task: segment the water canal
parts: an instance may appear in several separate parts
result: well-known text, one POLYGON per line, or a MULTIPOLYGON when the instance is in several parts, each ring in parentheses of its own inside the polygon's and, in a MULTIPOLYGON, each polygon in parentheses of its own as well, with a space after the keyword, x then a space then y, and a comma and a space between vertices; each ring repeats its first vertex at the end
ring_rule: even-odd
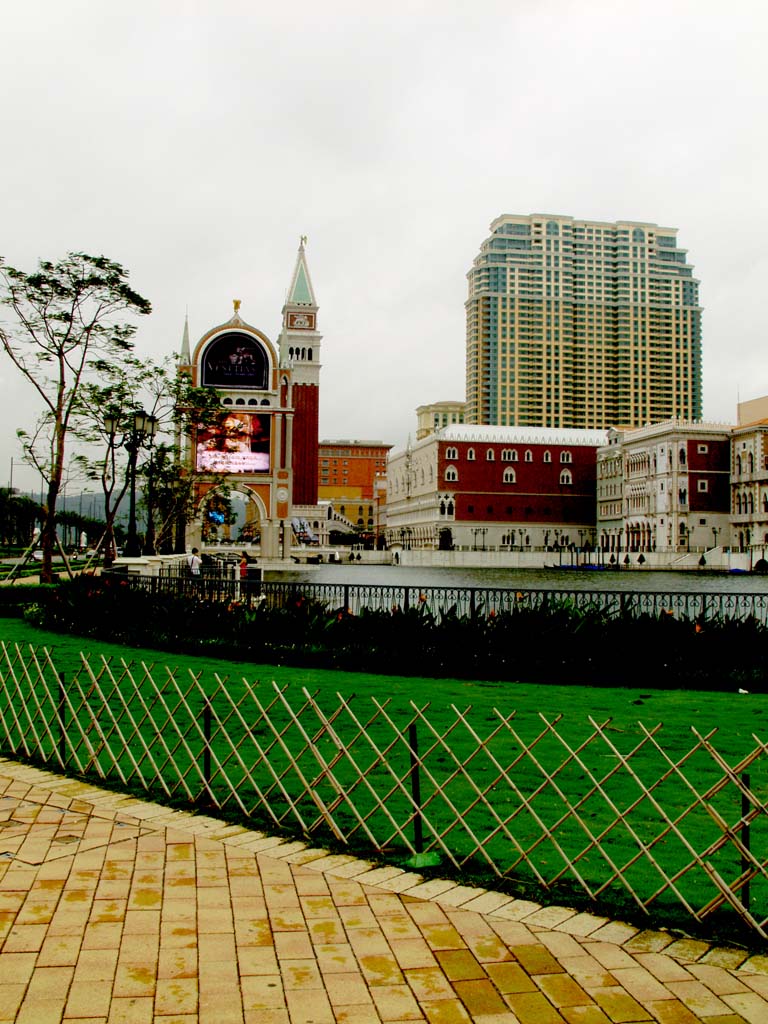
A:
POLYGON ((533 589, 537 590, 622 591, 676 593, 768 594, 768 576, 706 571, 659 571, 632 569, 596 571, 584 570, 483 568, 413 567, 342 563, 338 565, 307 566, 277 573, 265 572, 265 581, 335 584, 341 583, 382 586, 533 589))

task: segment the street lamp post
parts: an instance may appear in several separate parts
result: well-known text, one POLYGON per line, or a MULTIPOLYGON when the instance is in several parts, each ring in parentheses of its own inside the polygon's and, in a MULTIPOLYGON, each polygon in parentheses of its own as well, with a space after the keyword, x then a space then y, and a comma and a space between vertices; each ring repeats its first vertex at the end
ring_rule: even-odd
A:
POLYGON ((152 445, 157 423, 155 417, 149 417, 154 423, 154 428, 147 433, 149 454, 147 468, 147 522, 145 536, 144 554, 155 555, 155 535, 153 514, 154 510, 154 469, 152 445))
MULTIPOLYGON (((157 418, 140 409, 133 413, 130 425, 130 429, 124 438, 122 444, 129 453, 128 471, 129 477, 129 517, 125 553, 129 557, 136 557, 141 554, 136 527, 136 472, 138 451, 148 437, 150 443, 156 432, 158 423, 157 418)), ((105 429, 112 443, 118 427, 118 418, 110 411, 104 418, 105 429)))

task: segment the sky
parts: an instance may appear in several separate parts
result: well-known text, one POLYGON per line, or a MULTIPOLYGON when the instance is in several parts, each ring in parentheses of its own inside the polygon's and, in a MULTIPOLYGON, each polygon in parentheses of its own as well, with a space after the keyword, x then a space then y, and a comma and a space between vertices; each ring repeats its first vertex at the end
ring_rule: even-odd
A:
MULTIPOLYGON (((768 6, 761 0, 636 0, 489 0, 473 5, 453 0, 392 0, 386 6, 333 0, 276 4, 258 0, 137 0, 126 6, 79 0, 30 0, 3 6, 1 44, 0 258, 25 271, 74 251, 105 255, 128 269, 133 287, 152 302, 153 314, 138 321, 137 352, 160 359, 179 350, 187 310, 192 341, 231 316, 233 298, 242 299, 241 317, 275 341, 301 235, 307 235, 307 258, 318 303, 322 348, 320 431, 323 438, 379 439, 400 447, 415 430, 417 405, 464 396, 466 275, 493 219, 502 214, 556 213, 583 219, 647 221, 674 228, 702 286, 704 419, 735 423, 736 402, 768 394, 763 296, 768 278, 766 156, 768 6)), ((21 465, 16 432, 40 411, 33 394, 0 355, 0 481, 25 489, 37 487, 33 471, 21 465)))

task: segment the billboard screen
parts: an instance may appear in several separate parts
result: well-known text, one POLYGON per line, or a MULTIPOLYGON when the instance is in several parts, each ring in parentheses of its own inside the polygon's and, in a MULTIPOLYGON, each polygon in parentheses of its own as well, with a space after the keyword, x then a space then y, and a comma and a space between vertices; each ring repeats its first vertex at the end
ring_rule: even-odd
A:
POLYGON ((270 471, 270 417, 266 415, 236 412, 223 415, 216 425, 198 425, 196 468, 198 472, 237 473, 258 473, 270 471))

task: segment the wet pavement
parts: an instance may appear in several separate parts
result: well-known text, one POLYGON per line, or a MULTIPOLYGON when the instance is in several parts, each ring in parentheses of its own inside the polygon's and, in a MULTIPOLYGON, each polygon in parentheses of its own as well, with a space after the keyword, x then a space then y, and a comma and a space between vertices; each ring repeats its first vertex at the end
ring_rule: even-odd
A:
POLYGON ((368 1024, 425 1020, 435 1024, 633 1024, 652 1020, 665 1024, 768 1024, 768 957, 635 927, 566 908, 549 907, 368 862, 112 792, 0 758, 0 1024, 156 1024, 368 1024))

